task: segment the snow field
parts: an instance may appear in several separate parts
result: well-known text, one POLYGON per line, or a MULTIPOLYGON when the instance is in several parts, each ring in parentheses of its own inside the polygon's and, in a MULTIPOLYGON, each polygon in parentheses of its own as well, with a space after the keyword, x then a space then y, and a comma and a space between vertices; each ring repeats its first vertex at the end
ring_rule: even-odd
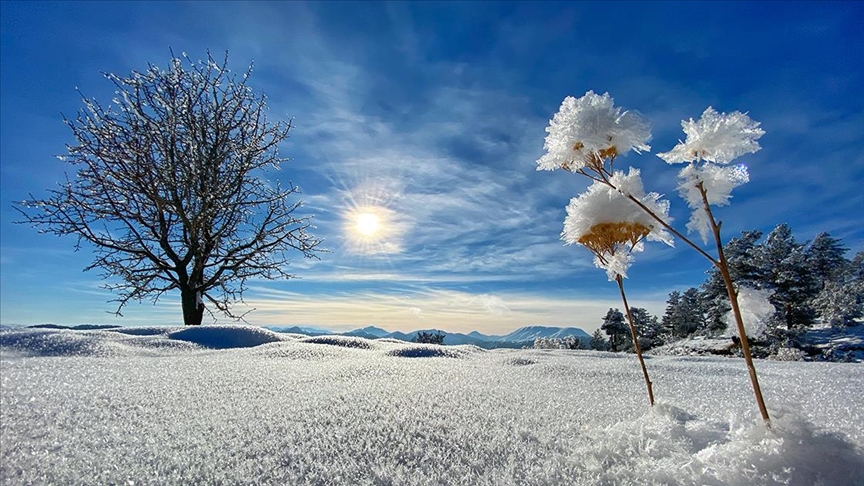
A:
POLYGON ((0 343, 0 484, 520 484, 798 484, 852 485, 864 478, 864 415, 859 404, 864 372, 859 364, 779 362, 759 361, 756 366, 775 422, 769 432, 758 419, 742 359, 651 356, 647 363, 659 405, 650 410, 635 355, 557 350, 484 350, 471 346, 444 347, 336 336, 309 338, 244 327, 208 326, 199 328, 128 328, 115 331, 2 330, 0 343))

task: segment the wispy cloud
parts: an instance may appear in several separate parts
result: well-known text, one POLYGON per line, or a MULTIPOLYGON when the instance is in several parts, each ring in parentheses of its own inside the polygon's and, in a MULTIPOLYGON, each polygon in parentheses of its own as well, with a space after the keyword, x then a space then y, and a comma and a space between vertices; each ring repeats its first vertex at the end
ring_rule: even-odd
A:
MULTIPOLYGON (((736 190, 731 207, 717 210, 727 239, 748 228, 768 231, 779 222, 789 222, 802 240, 828 230, 855 250, 862 249, 862 101, 855 90, 864 80, 861 65, 847 62, 863 45, 854 21, 861 8, 852 3, 767 9, 746 4, 628 5, 629 17, 618 16, 614 35, 595 19, 615 17, 614 6, 596 3, 403 3, 369 4, 302 2, 232 4, 189 2, 168 11, 142 3, 56 7, 63 13, 40 13, 23 3, 4 9, 3 25, 17 30, 3 42, 3 194, 20 193, 22 184, 42 189, 63 178, 61 165, 31 165, 61 150, 68 133, 53 113, 75 113, 74 85, 100 99, 110 99, 112 87, 97 75, 99 71, 127 72, 152 62, 165 66, 169 47, 196 57, 229 49, 231 66, 239 71, 254 59, 253 89, 267 93, 271 119, 293 118, 294 130, 279 152, 292 159, 270 177, 300 184, 306 212, 314 215, 315 232, 330 250, 320 261, 297 259, 289 268, 305 280, 254 284, 247 298, 259 304, 262 323, 303 316, 303 323, 377 323, 375 308, 392 324, 421 319, 424 326, 476 320, 485 327, 567 322, 566 316, 600 316, 616 304, 615 291, 584 249, 564 246, 559 239, 567 201, 587 186, 587 180, 571 174, 534 171, 548 121, 566 95, 609 91, 620 107, 639 110, 654 124, 654 151, 668 150, 681 138, 680 119, 698 116, 709 104, 722 111, 746 110, 766 128, 762 151, 742 160, 750 166, 751 182, 736 190), (355 217, 368 210, 380 216, 382 232, 358 238, 355 217), (46 36, 55 21, 80 26, 70 37, 46 36), (112 24, 115 18, 141 19, 120 29, 112 24), (271 292, 293 290, 300 281, 303 290, 275 297, 271 292), (450 304, 462 310, 455 314, 442 311, 450 304), (589 300, 601 298, 605 304, 590 308, 589 300)), ((3 318, 23 308, 38 309, 39 294, 23 305, 9 304, 30 294, 51 293, 72 308, 90 308, 101 297, 70 292, 91 257, 85 250, 60 262, 48 253, 57 245, 8 224, 5 207, 2 233, 3 318)), ((636 299, 651 300, 658 314, 669 289, 698 284, 707 265, 678 244, 676 250, 649 245, 633 267, 628 284, 636 299)), ((672 203, 671 215, 683 224, 690 213, 675 192, 677 170, 651 154, 624 156, 616 165, 640 167, 647 189, 665 193, 672 203)), ((129 315, 146 316, 152 306, 129 307, 129 315)), ((178 312, 171 300, 158 311, 178 312)))

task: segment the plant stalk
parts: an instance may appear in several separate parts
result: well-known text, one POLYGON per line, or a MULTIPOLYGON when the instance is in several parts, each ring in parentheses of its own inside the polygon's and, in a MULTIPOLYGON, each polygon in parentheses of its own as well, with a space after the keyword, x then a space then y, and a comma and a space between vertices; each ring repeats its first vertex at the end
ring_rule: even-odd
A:
MULTIPOLYGON (((696 244, 678 231, 662 218, 655 213, 631 194, 623 194, 629 199, 655 220, 662 226, 703 256, 716 266, 719 262, 696 244)), ((598 172, 602 179, 595 178, 583 172, 583 174, 588 176, 597 181, 605 184, 617 191, 620 190, 610 181, 611 172, 603 170, 598 172)))
POLYGON ((704 209, 707 213, 717 248, 719 260, 716 265, 720 271, 725 285, 732 309, 741 344, 742 350, 752 386, 761 415, 766 424, 770 428, 770 418, 764 400, 751 354, 748 340, 737 298, 738 294, 733 284, 723 250, 720 234, 720 225, 716 222, 707 199, 707 193, 702 182, 698 182, 697 186, 702 196, 704 209))
POLYGON ((645 364, 640 345, 639 345, 637 333, 631 311, 627 301, 623 285, 623 277, 619 274, 616 278, 628 320, 634 347, 642 370, 648 393, 650 405, 654 407, 654 399, 652 383, 649 378, 647 368, 645 364))

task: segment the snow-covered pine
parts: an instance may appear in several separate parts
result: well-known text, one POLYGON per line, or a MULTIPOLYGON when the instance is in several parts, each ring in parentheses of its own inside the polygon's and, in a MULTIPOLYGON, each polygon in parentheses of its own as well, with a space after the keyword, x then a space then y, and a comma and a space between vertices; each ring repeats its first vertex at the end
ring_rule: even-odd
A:
POLYGON ((589 343, 589 347, 591 350, 604 351, 609 350, 609 343, 604 336, 602 331, 598 327, 592 335, 589 343))
POLYGON ((660 337, 661 331, 660 324, 657 318, 653 316, 644 308, 636 307, 632 307, 631 312, 637 332, 640 345, 643 350, 647 350, 660 343, 660 337))
POLYGON ((818 234, 808 246, 805 252, 808 266, 819 282, 820 288, 825 286, 829 282, 843 279, 844 274, 850 271, 850 264, 844 256, 848 249, 844 247, 839 239, 835 238, 825 231, 818 234))
POLYGON ((819 291, 817 279, 808 267, 804 246, 796 241, 790 227, 784 223, 776 226, 766 237, 755 253, 760 275, 760 286, 771 291, 770 300, 776 310, 777 323, 784 323, 788 330, 796 326, 806 326, 812 324, 815 316, 809 302, 819 291))
POLYGON ((683 292, 675 291, 671 292, 662 321, 660 333, 668 343, 688 336, 696 332, 704 326, 705 321, 704 314, 705 314, 700 293, 696 288, 692 287, 683 292))
POLYGON ((864 285, 860 282, 850 282, 846 284, 834 282, 827 282, 824 287, 812 302, 813 308, 819 313, 822 323, 835 328, 842 328, 856 324, 855 320, 864 316, 864 285))
POLYGON ((630 332, 626 323, 624 315, 620 310, 611 308, 607 312, 603 319, 603 323, 600 328, 605 334, 609 336, 608 349, 613 352, 623 350, 626 346, 628 338, 630 332))

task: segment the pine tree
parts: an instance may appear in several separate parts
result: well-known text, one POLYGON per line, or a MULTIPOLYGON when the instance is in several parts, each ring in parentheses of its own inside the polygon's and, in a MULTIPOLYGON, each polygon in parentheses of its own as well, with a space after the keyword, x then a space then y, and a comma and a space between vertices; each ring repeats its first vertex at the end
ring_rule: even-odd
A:
POLYGON ((796 325, 808 325, 812 323, 815 315, 808 301, 815 296, 818 291, 817 280, 810 271, 803 246, 796 242, 789 226, 784 223, 774 228, 760 247, 757 253, 761 285, 773 292, 769 299, 776 309, 775 320, 784 323, 789 331, 796 325))
POLYGON ((834 282, 828 281, 813 302, 814 309, 818 311, 823 323, 829 324, 833 327, 840 328, 855 325, 855 319, 864 316, 864 286, 859 282, 852 281, 845 283, 834 282))
POLYGON ((673 291, 670 295, 665 313, 662 320, 657 329, 657 338, 666 342, 671 342, 689 336, 705 326, 705 311, 702 301, 702 296, 698 289, 690 287, 682 294, 678 291, 673 291))
POLYGON ((442 345, 446 335, 439 330, 434 333, 430 331, 431 332, 424 332, 422 331, 417 334, 414 341, 418 343, 435 344, 442 345))
POLYGON ((605 351, 609 349, 609 344, 602 332, 601 329, 597 329, 593 334, 590 341, 589 345, 591 350, 605 351))
POLYGON ((609 337, 609 350, 615 352, 625 349, 628 337, 630 333, 629 328, 625 321, 624 316, 620 310, 610 308, 603 320, 601 328, 609 337))
POLYGON ((860 251, 852 258, 849 270, 852 279, 855 281, 864 283, 864 251, 860 251))
POLYGON ((672 330, 674 336, 681 338, 688 336, 694 333, 704 326, 705 321, 703 316, 703 312, 700 293, 696 288, 690 287, 681 296, 677 311, 674 318, 674 322, 672 330))
POLYGON ((661 321, 662 328, 665 335, 671 335, 674 327, 678 311, 678 306, 680 305, 681 293, 676 290, 671 292, 670 293, 666 309, 661 321))
POLYGON ((817 285, 819 289, 824 289, 828 282, 836 281, 847 273, 850 263, 844 256, 848 249, 843 246, 840 240, 831 236, 827 232, 822 232, 817 235, 807 248, 805 253, 808 268, 817 281, 817 285))
MULTIPOLYGON (((760 288, 761 273, 757 262, 758 242, 762 235, 761 231, 743 231, 740 237, 733 238, 724 245, 724 255, 728 265, 730 276, 737 287, 746 286, 760 288)), ((720 272, 717 268, 712 268, 707 279, 701 286, 701 299, 705 314, 705 326, 707 330, 714 332, 725 330, 727 326, 725 317, 731 310, 728 294, 720 272)))
MULTIPOLYGON (((644 351, 656 345, 660 331, 660 325, 656 317, 651 315, 645 308, 632 307, 631 311, 640 345, 644 351)), ((632 343, 626 347, 628 351, 634 351, 632 343)))
MULTIPOLYGON (((819 277, 823 278, 820 292, 812 301, 812 305, 823 323, 829 324, 833 327, 840 328, 857 325, 856 319, 864 316, 864 252, 859 252, 850 260, 843 259, 839 261, 835 258, 825 258, 821 261, 832 261, 834 263, 820 267, 819 263, 820 259, 816 257, 811 260, 813 271, 819 277), (820 268, 825 269, 822 273, 818 274, 820 268)), ((839 241, 832 238, 829 252, 813 252, 817 255, 827 253, 834 256, 841 251, 845 252, 839 241)), ((816 244, 820 234, 811 246, 811 248, 816 244)))

